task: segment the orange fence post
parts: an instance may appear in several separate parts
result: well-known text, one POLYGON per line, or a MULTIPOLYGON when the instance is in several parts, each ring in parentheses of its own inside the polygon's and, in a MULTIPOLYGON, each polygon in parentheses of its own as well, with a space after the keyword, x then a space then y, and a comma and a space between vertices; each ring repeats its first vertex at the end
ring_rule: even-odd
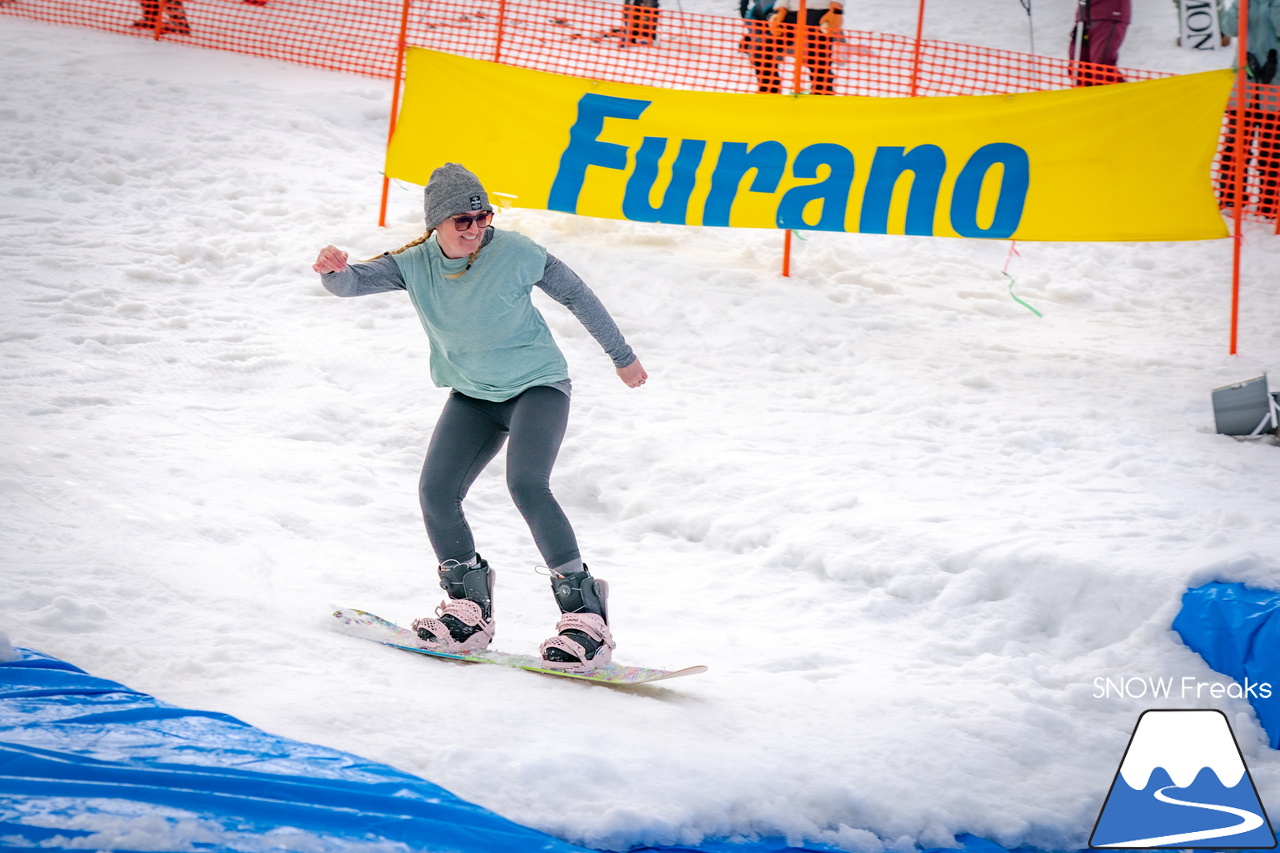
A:
MULTIPOLYGON (((796 15, 796 22, 792 30, 792 46, 794 63, 793 68, 793 95, 801 95, 802 81, 802 68, 804 53, 807 42, 807 11, 806 0, 799 0, 796 15)), ((789 277, 792 245, 792 229, 785 229, 782 265, 782 277, 789 277)), ((784 22, 784 34, 786 25, 784 22)))
POLYGON ((496 63, 501 63, 501 55, 506 18, 506 0, 499 0, 497 30, 494 53, 492 61, 496 63))
POLYGON ((1229 354, 1236 355, 1238 348, 1238 333, 1243 209, 1245 202, 1245 186, 1246 132, 1246 108, 1248 97, 1247 62, 1248 0, 1240 0, 1239 10, 1236 93, 1236 106, 1234 120, 1234 156, 1232 184, 1234 197, 1233 222, 1233 254, 1229 354))
POLYGON ((925 11, 925 0, 919 0, 917 20, 917 25, 912 57, 909 97, 917 97, 919 79, 923 24, 925 11))
POLYGON ((797 95, 801 93, 802 79, 802 67, 804 63, 805 49, 807 45, 807 13, 806 0, 799 0, 796 15, 796 23, 792 32, 794 61, 793 92, 797 95))
MULTIPOLYGON (((398 113, 407 45, 407 31, 410 0, 404 0, 402 10, 400 29, 398 39, 398 55, 395 70, 390 112, 387 142, 388 148, 395 129, 398 113)), ((384 171, 382 183, 379 219, 378 226, 385 228, 389 189, 389 177, 384 171)))

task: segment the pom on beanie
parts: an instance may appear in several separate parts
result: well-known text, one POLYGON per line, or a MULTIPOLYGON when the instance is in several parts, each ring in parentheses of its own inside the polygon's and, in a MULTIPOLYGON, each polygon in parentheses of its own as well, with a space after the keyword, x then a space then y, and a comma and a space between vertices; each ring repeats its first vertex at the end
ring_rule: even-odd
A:
POLYGON ((446 219, 454 215, 491 209, 487 193, 474 173, 457 163, 447 163, 433 171, 425 188, 424 197, 425 223, 428 230, 434 230, 446 219))

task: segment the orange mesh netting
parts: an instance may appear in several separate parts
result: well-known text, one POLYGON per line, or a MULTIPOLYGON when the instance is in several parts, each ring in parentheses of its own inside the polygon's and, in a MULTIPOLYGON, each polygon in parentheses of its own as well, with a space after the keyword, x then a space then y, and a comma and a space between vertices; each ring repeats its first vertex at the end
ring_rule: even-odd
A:
MULTIPOLYGON (((1277 218, 1277 210, 1280 205, 1280 86, 1249 83, 1245 85, 1246 99, 1243 121, 1244 133, 1243 211, 1245 216, 1254 219, 1277 220, 1277 233, 1280 233, 1280 222, 1277 218)), ((1231 205, 1240 194, 1235 191, 1237 100, 1233 98, 1228 111, 1229 121, 1225 123, 1216 161, 1215 184, 1225 205, 1231 205)))
MULTIPOLYGON (((738 18, 592 0, 406 0, 359 0, 20 0, 0 5, 0 14, 173 40, 192 45, 388 79, 396 75, 402 25, 405 43, 517 66, 597 79, 718 92, 805 91, 881 97, 992 94, 1035 91, 1171 76, 1165 73, 1095 65, 1059 58, 883 33, 814 27, 790 28, 762 35, 778 62, 776 77, 768 80, 756 74, 762 65, 758 40, 747 40, 749 24, 738 18), (798 74, 793 61, 797 50, 806 61, 798 74)), ((1276 217, 1276 176, 1280 169, 1280 86, 1249 85, 1245 125, 1246 181, 1244 213, 1252 219, 1276 217)), ((1226 203, 1231 203, 1235 135, 1225 123, 1214 180, 1226 203)))

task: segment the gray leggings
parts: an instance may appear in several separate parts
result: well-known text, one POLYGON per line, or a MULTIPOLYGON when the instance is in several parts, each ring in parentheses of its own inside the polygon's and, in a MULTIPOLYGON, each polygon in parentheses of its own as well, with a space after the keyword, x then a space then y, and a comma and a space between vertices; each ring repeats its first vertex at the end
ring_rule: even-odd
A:
POLYGON ((581 557, 572 527, 550 490, 549 478, 566 430, 570 400, 566 393, 548 386, 537 386, 501 403, 480 400, 453 391, 447 400, 430 441, 420 481, 420 500, 428 535, 438 560, 468 560, 476 551, 473 535, 462 511, 462 503, 474 481, 507 441, 507 484, 513 500, 528 525, 546 566, 554 569, 581 557))

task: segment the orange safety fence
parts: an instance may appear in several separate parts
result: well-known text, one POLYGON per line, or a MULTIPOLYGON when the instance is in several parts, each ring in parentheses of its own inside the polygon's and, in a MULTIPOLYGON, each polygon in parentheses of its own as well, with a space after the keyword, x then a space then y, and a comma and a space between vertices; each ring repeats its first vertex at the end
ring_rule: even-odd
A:
MULTIPOLYGON (((401 27, 407 44, 521 67, 604 80, 718 92, 813 91, 837 95, 891 97, 1002 94, 1161 78, 1168 74, 892 34, 818 27, 787 27, 771 33, 763 22, 750 24, 739 18, 656 8, 643 0, 621 4, 604 0, 15 0, 0 5, 0 14, 137 35, 387 79, 397 76, 401 27)), ((1248 85, 1244 134, 1234 132, 1235 111, 1227 112, 1214 177, 1224 207, 1233 205, 1238 194, 1233 190, 1235 137, 1244 136, 1246 160, 1243 215, 1252 219, 1275 219, 1280 155, 1280 86, 1248 85)))
POLYGON ((1280 221, 1276 218, 1280 203, 1280 86, 1249 83, 1245 85, 1246 100, 1243 113, 1244 167, 1242 193, 1235 188, 1235 151, 1236 127, 1239 116, 1238 100, 1232 97, 1216 160, 1215 185, 1224 208, 1232 206, 1237 198, 1243 197, 1243 211, 1246 218, 1277 221, 1276 232, 1280 234, 1280 221))

